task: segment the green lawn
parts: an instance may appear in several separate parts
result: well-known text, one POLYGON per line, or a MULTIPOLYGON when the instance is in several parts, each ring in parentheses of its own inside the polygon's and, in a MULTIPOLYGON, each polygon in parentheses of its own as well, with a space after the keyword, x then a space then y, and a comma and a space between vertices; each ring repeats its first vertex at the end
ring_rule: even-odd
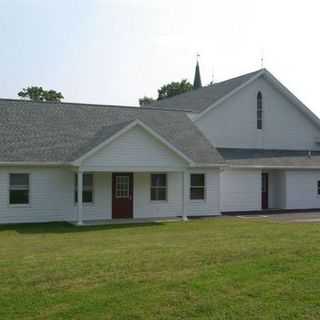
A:
POLYGON ((205 220, 195 220, 185 223, 181 222, 130 226, 79 228, 63 224, 21 225, 0 228, 0 319, 211 319, 320 319, 320 224, 296 224, 243 220, 235 218, 218 218, 205 220))

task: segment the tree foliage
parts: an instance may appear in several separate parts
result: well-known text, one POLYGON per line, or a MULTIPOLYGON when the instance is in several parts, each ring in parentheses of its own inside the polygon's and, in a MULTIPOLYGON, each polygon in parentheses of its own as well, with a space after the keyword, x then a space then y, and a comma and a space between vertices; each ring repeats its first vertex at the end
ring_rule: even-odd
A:
POLYGON ((158 91, 158 100, 159 100, 175 96, 192 90, 193 88, 192 84, 185 79, 181 80, 183 81, 177 82, 172 82, 168 84, 162 86, 158 91))
POLYGON ((40 101, 38 102, 44 101, 59 102, 64 98, 61 92, 58 92, 54 90, 46 90, 41 87, 35 86, 30 86, 32 87, 23 88, 18 94, 19 97, 29 99, 33 101, 40 101))
POLYGON ((139 99, 139 105, 142 106, 150 105, 151 103, 155 101, 152 97, 150 97, 144 96, 144 97, 139 99))

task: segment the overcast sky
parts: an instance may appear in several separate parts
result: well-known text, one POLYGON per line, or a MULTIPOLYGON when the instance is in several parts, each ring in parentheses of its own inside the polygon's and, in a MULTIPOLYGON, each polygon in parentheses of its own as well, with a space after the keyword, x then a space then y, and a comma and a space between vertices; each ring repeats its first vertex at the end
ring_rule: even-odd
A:
POLYGON ((0 0, 0 97, 15 98, 20 89, 29 85, 38 85, 62 91, 66 101, 112 104, 137 105, 139 97, 146 95, 156 97, 158 88, 165 83, 186 78, 192 82, 197 52, 201 54, 200 65, 203 84, 209 83, 214 73, 214 80, 219 81, 258 69, 262 52, 264 52, 264 65, 270 71, 301 100, 319 116, 320 110, 317 94, 319 90, 320 52, 319 35, 320 25, 318 1, 289 1, 279 0, 257 1, 236 1, 136 0, 0 0))

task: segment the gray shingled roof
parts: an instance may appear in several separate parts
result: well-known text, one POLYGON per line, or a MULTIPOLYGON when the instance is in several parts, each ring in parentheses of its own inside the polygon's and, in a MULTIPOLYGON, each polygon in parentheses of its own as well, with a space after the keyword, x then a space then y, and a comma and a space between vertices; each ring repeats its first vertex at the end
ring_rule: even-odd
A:
POLYGON ((222 155, 228 165, 263 166, 269 167, 278 166, 280 167, 285 166, 289 166, 305 168, 310 167, 320 167, 320 151, 311 151, 311 156, 309 156, 307 150, 303 151, 299 150, 277 150, 247 149, 225 148, 217 148, 218 152, 222 155))
POLYGON ((29 162, 67 162, 75 160, 126 126, 137 118, 151 128, 188 157, 197 163, 220 163, 224 161, 216 150, 190 120, 184 112, 180 112, 144 109, 131 107, 103 106, 66 103, 40 103, 18 100, 0 99, 0 162, 20 161, 29 162))
POLYGON ((233 90, 246 82, 257 74, 263 70, 261 69, 235 78, 234 78, 221 82, 215 83, 214 85, 200 88, 195 90, 169 98, 163 99, 155 102, 151 104, 148 108, 158 108, 176 110, 182 110, 196 113, 201 112, 229 93, 233 90))

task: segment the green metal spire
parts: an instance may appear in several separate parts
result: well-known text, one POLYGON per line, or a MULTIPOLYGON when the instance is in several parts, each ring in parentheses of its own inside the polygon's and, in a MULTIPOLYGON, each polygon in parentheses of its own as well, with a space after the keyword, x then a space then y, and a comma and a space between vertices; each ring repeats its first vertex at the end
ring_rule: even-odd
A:
POLYGON ((197 61, 195 72, 194 82, 193 85, 193 89, 197 89, 202 87, 200 72, 199 62, 197 61))

